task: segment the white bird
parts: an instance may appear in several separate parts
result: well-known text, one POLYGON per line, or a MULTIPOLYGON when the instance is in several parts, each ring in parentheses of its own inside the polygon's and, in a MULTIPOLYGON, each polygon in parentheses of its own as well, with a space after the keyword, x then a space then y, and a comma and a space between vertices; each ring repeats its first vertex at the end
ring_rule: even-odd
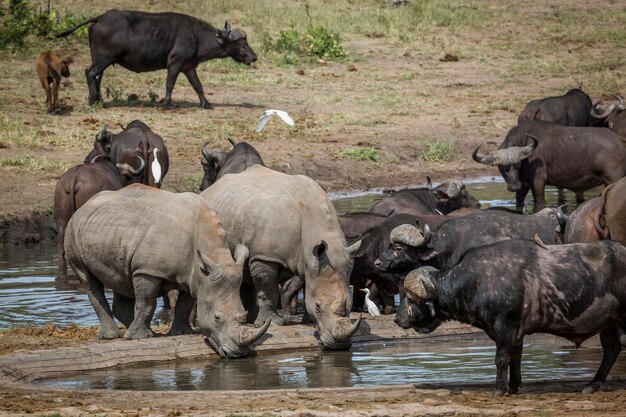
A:
POLYGON ((160 164, 157 158, 157 153, 159 149, 155 147, 153 150, 154 159, 151 165, 151 169, 153 177, 155 181, 155 186, 156 184, 157 188, 161 180, 162 173, 162 169, 160 164))
POLYGON ((365 303, 369 314, 374 317, 377 317, 381 315, 379 310, 377 306, 374 302, 371 301, 369 297, 370 293, 369 289, 365 288, 359 290, 365 292, 366 296, 365 297, 365 303))
POLYGON ((295 123, 291 116, 286 112, 281 110, 277 110, 269 109, 264 112, 259 121, 256 131, 261 132, 268 121, 270 119, 275 116, 279 116, 284 122, 293 127, 295 123))

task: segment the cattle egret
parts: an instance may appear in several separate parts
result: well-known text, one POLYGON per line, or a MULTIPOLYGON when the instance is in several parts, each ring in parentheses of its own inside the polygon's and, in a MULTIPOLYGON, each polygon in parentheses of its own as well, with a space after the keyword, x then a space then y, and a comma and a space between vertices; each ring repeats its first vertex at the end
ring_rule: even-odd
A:
POLYGON ((157 157, 158 148, 154 148, 153 151, 154 158, 151 167, 152 174, 155 182, 155 185, 158 186, 161 180, 162 173, 162 169, 157 157))
POLYGON ((379 310, 377 306, 374 302, 371 301, 369 297, 370 293, 369 289, 365 288, 359 290, 365 292, 366 296, 365 297, 365 303, 369 314, 374 317, 377 317, 381 315, 379 310))
POLYGON ((271 109, 265 111, 263 115, 260 119, 256 131, 258 132, 262 131, 268 120, 275 116, 279 116, 284 122, 291 126, 294 126, 294 121, 290 115, 286 111, 276 110, 271 109))

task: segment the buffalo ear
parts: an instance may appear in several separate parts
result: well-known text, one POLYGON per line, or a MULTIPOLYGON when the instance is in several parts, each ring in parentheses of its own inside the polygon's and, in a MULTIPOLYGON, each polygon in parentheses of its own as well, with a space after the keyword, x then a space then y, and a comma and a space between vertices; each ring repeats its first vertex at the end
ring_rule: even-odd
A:
POLYGON ((438 255, 438 252, 434 249, 429 247, 424 250, 419 250, 417 251, 417 255, 422 261, 426 261, 431 259, 437 255, 438 255))

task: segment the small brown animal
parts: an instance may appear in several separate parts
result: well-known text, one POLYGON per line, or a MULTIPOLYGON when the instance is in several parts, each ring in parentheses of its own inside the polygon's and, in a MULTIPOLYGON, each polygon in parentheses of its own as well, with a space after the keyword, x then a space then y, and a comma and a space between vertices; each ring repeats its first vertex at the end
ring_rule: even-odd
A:
POLYGON ((41 53, 37 60, 36 67, 37 73, 41 83, 46 93, 46 101, 48 112, 52 112, 60 108, 58 101, 58 90, 61 77, 70 77, 69 65, 74 62, 72 57, 65 55, 61 56, 51 51, 47 51, 41 53))

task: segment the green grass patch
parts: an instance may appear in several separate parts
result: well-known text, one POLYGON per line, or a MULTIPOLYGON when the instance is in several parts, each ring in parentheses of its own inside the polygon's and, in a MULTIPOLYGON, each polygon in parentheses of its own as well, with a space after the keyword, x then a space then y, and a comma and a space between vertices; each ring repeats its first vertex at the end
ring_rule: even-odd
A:
POLYGON ((7 167, 22 167, 30 169, 28 170, 49 171, 67 170, 72 165, 65 162, 49 160, 45 158, 34 157, 27 155, 18 157, 4 158, 0 159, 0 166, 7 167))
POLYGON ((420 153, 419 158, 426 161, 433 162, 446 162, 452 160, 455 153, 451 143, 447 141, 437 141, 433 142, 425 142, 425 150, 420 153))
POLYGON ((365 160, 378 161, 378 152, 375 148, 371 147, 364 147, 366 148, 361 148, 347 149, 342 152, 343 156, 348 159, 356 161, 367 161, 365 160))

